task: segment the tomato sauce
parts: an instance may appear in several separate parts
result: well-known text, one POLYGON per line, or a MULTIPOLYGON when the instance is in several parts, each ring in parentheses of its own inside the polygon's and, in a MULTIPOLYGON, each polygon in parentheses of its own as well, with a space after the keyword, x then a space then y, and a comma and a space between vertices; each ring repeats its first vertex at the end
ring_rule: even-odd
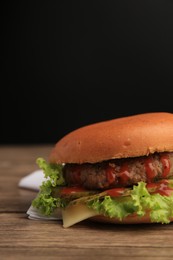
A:
POLYGON ((155 168, 153 166, 153 161, 152 157, 150 157, 144 160, 145 169, 147 177, 147 182, 150 183, 153 181, 157 173, 156 172, 155 168))
POLYGON ((71 170, 72 170, 73 174, 73 183, 76 183, 81 184, 81 174, 82 166, 80 165, 76 165, 74 166, 73 166, 71 170))
POLYGON ((61 188, 60 193, 62 195, 72 194, 80 192, 84 192, 89 191, 84 188, 75 186, 76 187, 65 187, 61 188))
POLYGON ((122 185, 126 185, 127 184, 130 177, 129 168, 127 163, 124 163, 121 167, 119 175, 119 183, 122 185))
POLYGON ((106 194, 112 197, 118 197, 123 195, 126 189, 124 188, 116 188, 112 189, 106 190, 106 194))
POLYGON ((115 182, 115 179, 114 168, 110 166, 108 166, 106 170, 106 177, 108 181, 109 184, 111 184, 115 182))
POLYGON ((163 169, 162 173, 162 177, 164 178, 168 177, 168 175, 170 171, 170 163, 169 156, 167 154, 163 154, 160 159, 162 164, 163 169))
POLYGON ((150 194, 154 194, 158 193, 163 196, 171 196, 169 195, 173 194, 173 188, 169 187, 169 182, 166 180, 162 180, 156 183, 151 183, 147 184, 147 188, 150 194))
MULTIPOLYGON (((157 172, 153 165, 153 161, 152 157, 148 157, 150 158, 145 159, 144 163, 147 177, 147 182, 149 183, 153 182, 155 177, 156 177, 157 173, 157 172)), ((166 178, 167 178, 169 174, 170 170, 170 163, 169 156, 166 154, 162 154, 160 158, 160 160, 162 164, 162 175, 159 177, 166 178)))

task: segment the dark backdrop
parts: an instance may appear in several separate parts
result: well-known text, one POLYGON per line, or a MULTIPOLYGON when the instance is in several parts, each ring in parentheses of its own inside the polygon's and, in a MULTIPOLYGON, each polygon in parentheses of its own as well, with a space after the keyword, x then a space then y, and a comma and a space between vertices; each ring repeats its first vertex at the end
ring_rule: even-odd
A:
POLYGON ((0 143, 43 143, 54 142, 73 129, 90 123, 138 113, 156 111, 164 111, 173 112, 173 98, 171 94, 173 86, 173 0, 119 0, 113 1, 91 1, 5 1, 2 7, 3 19, 2 40, 3 44, 2 53, 1 87, 0 102, 1 108, 0 143))

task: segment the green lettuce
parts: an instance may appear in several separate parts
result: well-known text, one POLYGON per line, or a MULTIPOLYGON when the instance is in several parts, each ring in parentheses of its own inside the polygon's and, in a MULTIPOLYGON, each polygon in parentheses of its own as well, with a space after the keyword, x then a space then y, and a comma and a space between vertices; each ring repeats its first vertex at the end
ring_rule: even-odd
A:
POLYGON ((38 195, 32 202, 32 206, 38 209, 42 214, 47 215, 51 215, 55 209, 60 207, 64 209, 66 202, 62 199, 53 197, 52 194, 52 189, 56 187, 65 185, 65 181, 63 177, 62 170, 63 166, 59 164, 54 164, 48 163, 42 158, 38 158, 36 162, 37 162, 38 166, 43 170, 45 179, 40 187, 40 190, 38 195))
POLYGON ((151 222, 165 223, 169 223, 171 218, 173 218, 173 195, 169 196, 163 196, 158 193, 152 194, 149 193, 146 187, 146 183, 142 182, 139 182, 138 185, 134 185, 131 191, 131 195, 126 197, 111 198, 110 196, 106 196, 101 200, 98 198, 86 202, 89 207, 95 210, 100 214, 102 214, 111 218, 115 217, 121 220, 125 217, 131 214, 136 214, 140 217, 145 216, 146 212, 150 212, 150 216, 151 222))
MULTIPOLYGON (((144 216, 148 211, 150 214, 151 222, 165 223, 169 223, 171 218, 173 218, 173 193, 169 196, 163 196, 158 193, 154 193, 150 194, 146 187, 146 183, 140 181, 137 186, 135 184, 131 190, 130 188, 127 196, 113 197, 107 195, 105 191, 98 193, 86 195, 86 192, 80 194, 80 198, 73 198, 69 196, 63 197, 59 196, 59 190, 64 186, 66 186, 62 171, 63 169, 63 165, 57 164, 53 164, 47 163, 43 158, 38 158, 37 163, 43 171, 45 176, 45 180, 40 187, 40 191, 37 197, 33 200, 32 205, 39 210, 42 214, 47 215, 51 215, 56 208, 64 208, 69 205, 78 204, 82 203, 86 205, 90 208, 94 210, 99 214, 102 214, 111 218, 115 217, 121 220, 125 217, 131 214, 136 214, 140 217, 144 216)), ((173 180, 169 180, 171 190, 173 187, 173 180)))

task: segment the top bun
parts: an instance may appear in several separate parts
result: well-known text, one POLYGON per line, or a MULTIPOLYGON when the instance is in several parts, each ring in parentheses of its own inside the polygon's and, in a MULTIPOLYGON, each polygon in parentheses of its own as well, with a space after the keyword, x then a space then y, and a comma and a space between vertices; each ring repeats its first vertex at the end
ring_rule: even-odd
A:
POLYGON ((157 152, 173 151, 173 114, 165 112, 155 112, 153 113, 147 113, 114 119, 85 126, 73 131, 65 136, 59 141, 57 142, 50 155, 49 161, 53 163, 77 163, 79 164, 88 162, 93 163, 111 159, 120 158, 135 157, 147 155, 157 152))

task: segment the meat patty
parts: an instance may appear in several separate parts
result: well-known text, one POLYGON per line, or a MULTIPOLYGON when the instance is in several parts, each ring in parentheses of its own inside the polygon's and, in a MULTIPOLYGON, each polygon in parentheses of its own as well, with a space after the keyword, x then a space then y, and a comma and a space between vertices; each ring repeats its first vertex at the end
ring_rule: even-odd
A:
POLYGON ((117 187, 128 187, 138 183, 139 181, 143 181, 149 183, 162 179, 173 177, 173 153, 157 153, 152 155, 143 157, 122 159, 115 159, 98 163, 93 164, 89 163, 81 164, 66 164, 64 167, 63 172, 65 180, 69 186, 80 186, 84 187, 88 189, 100 189, 102 190, 117 187))

